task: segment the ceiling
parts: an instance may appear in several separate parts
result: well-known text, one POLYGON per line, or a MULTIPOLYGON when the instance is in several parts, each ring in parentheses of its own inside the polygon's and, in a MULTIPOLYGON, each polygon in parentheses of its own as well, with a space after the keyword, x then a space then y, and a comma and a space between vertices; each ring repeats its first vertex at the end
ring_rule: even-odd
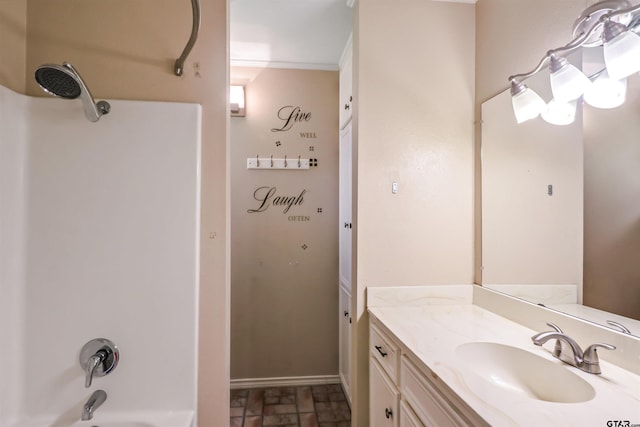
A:
POLYGON ((353 4, 352 0, 230 0, 230 54, 232 66, 250 66, 331 70, 337 70, 340 59, 351 33, 352 23, 352 8, 346 4, 353 4))

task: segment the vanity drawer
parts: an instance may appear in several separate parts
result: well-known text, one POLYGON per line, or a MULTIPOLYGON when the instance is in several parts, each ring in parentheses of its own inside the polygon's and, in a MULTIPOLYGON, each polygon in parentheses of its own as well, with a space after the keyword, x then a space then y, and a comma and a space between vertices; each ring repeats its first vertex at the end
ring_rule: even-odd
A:
POLYGON ((425 373, 421 372, 407 357, 403 357, 401 363, 401 394, 425 425, 431 425, 441 427, 456 427, 472 425, 465 420, 454 408, 454 403, 449 401, 436 387, 431 380, 426 377, 425 373))
POLYGON ((399 379, 398 373, 399 369, 399 357, 400 353, 399 348, 394 341, 373 324, 371 324, 370 333, 370 352, 373 358, 378 361, 384 370, 393 382, 397 384, 399 379))

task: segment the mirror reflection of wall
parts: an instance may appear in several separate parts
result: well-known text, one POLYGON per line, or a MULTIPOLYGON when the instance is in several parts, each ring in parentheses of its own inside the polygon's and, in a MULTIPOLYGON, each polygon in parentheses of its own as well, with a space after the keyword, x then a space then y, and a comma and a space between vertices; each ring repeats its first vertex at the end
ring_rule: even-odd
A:
MULTIPOLYGON (((640 147, 630 135, 638 133, 639 76, 635 74, 629 78, 628 97, 626 104, 613 110, 599 110, 586 105, 582 114, 583 122, 580 133, 584 150, 581 154, 584 167, 584 195, 583 266, 579 272, 582 276, 584 306, 573 304, 574 314, 580 317, 592 315, 589 306, 602 308, 596 314, 604 316, 603 324, 621 314, 623 322, 633 323, 632 318, 640 320, 640 268, 635 260, 638 255, 640 206, 638 186, 638 151, 640 147)), ((509 75, 530 70, 549 49, 565 45, 572 37, 572 25, 585 8, 597 1, 568 0, 561 2, 546 0, 515 2, 507 0, 479 0, 476 6, 477 42, 476 80, 477 118, 480 123, 482 105, 482 132, 478 127, 478 171, 482 162, 482 174, 487 174, 486 136, 481 135, 486 126, 485 107, 500 98, 497 94, 507 88, 509 75), (509 20, 514 16, 527 16, 525 20, 509 20)), ((602 48, 583 50, 584 69, 587 74, 593 72, 594 62, 602 61, 602 48)), ((477 222, 483 224, 482 262, 490 253, 485 240, 491 237, 484 228, 485 211, 477 222)), ((514 119, 509 104, 498 121, 507 128, 514 119)), ((484 199, 493 196, 485 181, 478 186, 478 195, 484 199)), ((485 270, 478 274, 484 286, 491 273, 485 264, 485 270)), ((544 90, 549 90, 548 73, 546 69, 541 72, 544 90)), ((518 134, 511 136, 518 140, 531 130, 516 126, 518 134)), ((531 268, 537 268, 539 276, 546 266, 531 259, 531 268)), ((547 259, 557 259, 553 255, 559 247, 548 245, 547 259)), ((553 126, 550 132, 558 138, 562 138, 564 130, 553 126)), ((563 295, 576 300, 580 298, 577 291, 570 295, 564 288, 563 295)), ((539 84, 532 80, 526 80, 527 84, 539 84)), ((553 158, 551 164, 557 164, 559 158, 553 158)), ((507 94, 503 101, 511 103, 507 94)), ((543 126, 541 119, 536 119, 539 126, 543 126)), ((498 246, 490 250, 502 250, 498 246)))
MULTIPOLYGON (((482 109, 482 226, 483 284, 537 284, 576 285, 575 301, 584 303, 584 308, 570 303, 568 287, 537 288, 532 296, 531 288, 509 289, 508 293, 517 295, 605 325, 610 321, 618 322, 640 336, 640 329, 632 319, 640 319, 640 266, 637 262, 640 246, 640 149, 636 136, 640 130, 637 118, 640 110, 640 76, 632 76, 628 82, 627 101, 622 107, 606 110, 583 106, 583 118, 568 126, 553 126, 539 119, 516 125, 511 107, 509 93, 505 92, 484 103, 482 109), (553 195, 544 194, 548 184, 553 186, 553 195)), ((532 87, 542 84, 537 76, 529 82, 532 87)))
POLYGON ((624 105, 612 110, 604 110, 587 107, 584 111, 584 201, 585 205, 584 218, 585 223, 584 238, 584 304, 632 318, 640 320, 640 200, 640 101, 640 76, 635 75, 628 79, 627 99, 624 105))

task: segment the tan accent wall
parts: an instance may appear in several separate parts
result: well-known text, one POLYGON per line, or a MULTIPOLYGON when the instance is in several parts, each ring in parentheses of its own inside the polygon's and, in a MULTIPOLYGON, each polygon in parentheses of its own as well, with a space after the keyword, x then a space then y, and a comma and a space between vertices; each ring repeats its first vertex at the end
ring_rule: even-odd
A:
POLYGON ((354 48, 355 121, 354 136, 357 146, 357 287, 354 292, 357 317, 354 346, 355 380, 353 386, 353 425, 366 426, 368 419, 368 330, 364 290, 369 286, 387 286, 472 283, 473 276, 473 121, 475 46, 475 5, 412 0, 393 2, 377 0, 357 3, 354 48), (399 194, 391 194, 392 182, 398 182, 399 194))
POLYGON ((13 90, 20 93, 24 93, 25 89, 25 81, 26 77, 25 70, 27 45, 26 40, 27 2, 23 0, 4 0, 0 2, 0 59, 0 84, 13 90))
POLYGON ((246 86, 246 117, 232 117, 230 126, 231 157, 231 379, 247 379, 338 375, 338 365, 338 72, 283 69, 232 68, 232 81, 246 86), (317 165, 305 170, 247 170, 247 158, 261 157, 263 166, 268 163, 271 155, 278 160, 287 156, 289 168, 295 169, 298 155, 303 159, 317 159, 317 165), (280 117, 287 118, 297 111, 300 119, 293 117, 289 127, 280 117), (289 130, 275 131, 270 130, 284 127, 289 130), (290 207, 286 203, 287 198, 293 203, 290 207), (265 200, 272 188, 274 192, 265 200))
POLYGON ((190 2, 143 0, 84 1, 62 0, 53 2, 45 0, 29 0, 27 8, 27 92, 32 95, 43 94, 32 79, 34 68, 43 63, 68 61, 78 69, 96 98, 172 101, 200 103, 203 108, 202 149, 202 187, 200 265, 201 270, 200 297, 198 417, 200 426, 222 426, 228 424, 229 340, 229 286, 227 160, 227 127, 228 55, 227 8, 225 0, 201 0, 202 22, 198 41, 187 61, 184 76, 178 77, 173 74, 173 63, 182 51, 190 34, 192 18, 190 2))

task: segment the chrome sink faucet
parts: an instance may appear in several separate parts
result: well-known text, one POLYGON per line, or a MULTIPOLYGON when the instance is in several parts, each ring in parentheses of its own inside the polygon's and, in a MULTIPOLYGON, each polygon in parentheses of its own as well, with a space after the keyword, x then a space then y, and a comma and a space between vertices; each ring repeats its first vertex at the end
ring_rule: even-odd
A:
POLYGON ((81 419, 83 421, 91 420, 93 417, 94 411, 99 407, 106 401, 107 395, 104 390, 96 390, 90 397, 88 401, 84 404, 82 412, 81 419))
POLYGON ((540 346, 549 340, 556 339, 556 344, 553 352, 553 356, 566 363, 576 367, 588 373, 597 374, 601 374, 601 369, 599 363, 599 358, 597 352, 598 347, 613 350, 617 347, 604 343, 598 343, 590 345, 584 352, 582 350, 575 340, 563 333, 559 327, 552 323, 547 323, 548 326, 552 327, 554 331, 541 332, 531 337, 534 344, 540 346))

